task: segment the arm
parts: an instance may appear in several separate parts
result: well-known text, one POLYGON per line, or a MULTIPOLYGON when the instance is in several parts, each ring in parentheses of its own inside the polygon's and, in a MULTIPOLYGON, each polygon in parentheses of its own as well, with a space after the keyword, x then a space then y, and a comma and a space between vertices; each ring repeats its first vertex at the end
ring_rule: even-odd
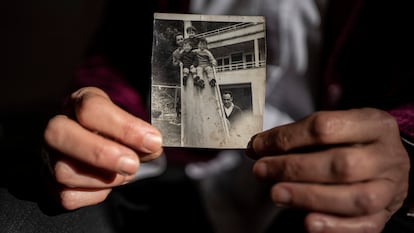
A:
POLYGON ((191 64, 195 67, 197 67, 199 65, 198 56, 197 52, 193 51, 190 53, 192 53, 192 57, 193 63, 191 64))
POLYGON ((173 59, 172 63, 174 64, 172 65, 178 66, 180 63, 181 57, 180 59, 183 50, 179 48, 177 48, 173 53, 172 59, 173 59))
POLYGON ((215 58, 212 53, 208 50, 205 50, 207 53, 210 61, 212 65, 213 66, 217 66, 217 62, 215 58))

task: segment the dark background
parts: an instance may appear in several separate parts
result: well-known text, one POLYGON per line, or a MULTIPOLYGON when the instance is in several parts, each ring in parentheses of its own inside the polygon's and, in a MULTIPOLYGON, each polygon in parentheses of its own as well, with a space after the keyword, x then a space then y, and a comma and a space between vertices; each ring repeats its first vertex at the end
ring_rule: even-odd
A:
POLYGON ((106 1, 96 0, 65 0, 61 1, 47 0, 38 0, 34 1, 1 1, 0 6, 0 111, 0 184, 12 191, 23 187, 22 182, 35 185, 30 181, 32 170, 37 168, 32 164, 39 161, 40 147, 42 139, 42 131, 49 118, 57 113, 60 109, 63 98, 69 93, 69 89, 75 68, 82 62, 85 50, 91 41, 103 14, 103 10, 106 6, 106 1))
POLYGON ((35 1, 3 1, 0 5, 0 36, 0 53, 2 57, 2 63, 0 85, 0 111, 2 115, 7 113, 48 111, 48 106, 54 107, 65 93, 73 74, 74 68, 80 63, 85 48, 88 44, 100 20, 102 11, 106 4, 104 0, 65 0, 61 1, 45 0, 35 1))

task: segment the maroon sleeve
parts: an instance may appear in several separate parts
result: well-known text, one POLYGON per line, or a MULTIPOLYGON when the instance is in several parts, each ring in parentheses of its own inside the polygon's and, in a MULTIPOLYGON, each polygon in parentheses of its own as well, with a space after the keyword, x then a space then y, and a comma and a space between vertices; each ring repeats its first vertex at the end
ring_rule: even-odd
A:
POLYGON ((410 104, 408 104, 392 110, 390 112, 396 119, 398 123, 403 137, 407 140, 414 143, 414 103, 410 104))
POLYGON ((84 65, 81 66, 75 77, 75 86, 78 88, 90 86, 98 87, 106 92, 110 97, 113 102, 132 114, 147 121, 149 120, 149 115, 142 97, 123 77, 121 73, 109 64, 103 56, 94 56, 87 59, 84 65))

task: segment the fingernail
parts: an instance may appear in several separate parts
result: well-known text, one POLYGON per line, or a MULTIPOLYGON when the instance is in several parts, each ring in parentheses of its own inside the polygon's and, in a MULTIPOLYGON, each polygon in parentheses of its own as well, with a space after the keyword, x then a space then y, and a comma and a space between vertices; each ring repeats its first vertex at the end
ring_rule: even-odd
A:
POLYGON ((316 220, 311 222, 309 227, 310 227, 309 231, 312 233, 318 233, 323 231, 325 225, 323 221, 319 220, 316 220))
POLYGON ((130 175, 135 174, 136 170, 138 169, 138 165, 139 165, 137 161, 127 157, 123 157, 119 160, 118 171, 121 175, 130 175))
POLYGON ((151 153, 159 151, 162 146, 162 139, 160 135, 156 135, 151 133, 147 133, 144 137, 143 142, 143 146, 144 150, 146 150, 145 152, 151 153))
POLYGON ((286 189, 285 188, 277 187, 275 190, 275 200, 277 203, 282 205, 285 206, 291 202, 291 196, 290 192, 286 189))

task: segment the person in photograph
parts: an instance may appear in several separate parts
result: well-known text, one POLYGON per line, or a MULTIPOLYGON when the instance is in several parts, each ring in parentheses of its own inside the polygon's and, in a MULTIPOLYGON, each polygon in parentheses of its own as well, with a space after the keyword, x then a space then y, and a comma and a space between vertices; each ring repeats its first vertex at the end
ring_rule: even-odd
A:
MULTIPOLYGON (((176 48, 173 52, 172 55, 172 64, 177 67, 178 65, 179 69, 177 75, 179 80, 181 73, 180 68, 181 70, 180 63, 180 57, 183 51, 183 46, 184 36, 182 33, 178 33, 174 35, 175 42, 174 40, 176 48)), ((181 100, 180 96, 178 96, 176 102, 176 117, 177 115, 176 121, 180 123, 181 121, 181 100)))
POLYGON ((183 50, 180 55, 179 59, 182 64, 183 70, 183 78, 182 76, 183 85, 186 86, 187 80, 190 75, 193 79, 194 86, 198 86, 202 88, 204 87, 204 82, 197 74, 198 59, 197 55, 193 50, 190 39, 185 39, 183 42, 183 50))
POLYGON ((233 101, 233 95, 231 91, 225 91, 222 96, 223 104, 224 108, 224 112, 227 120, 230 125, 230 129, 234 124, 237 120, 242 115, 243 111, 239 106, 234 104, 233 101))
POLYGON ((184 36, 182 33, 178 33, 173 37, 175 38, 175 42, 176 48, 173 52, 172 55, 172 62, 174 66, 179 66, 180 64, 180 57, 183 51, 183 46, 184 36))
POLYGON ((207 49, 207 40, 204 38, 200 38, 198 41, 198 48, 193 51, 197 54, 198 64, 197 69, 196 67, 198 77, 203 78, 205 73, 206 75, 209 83, 212 88, 216 85, 216 80, 215 76, 214 67, 217 66, 217 62, 215 58, 211 52, 207 49))
POLYGON ((193 49, 196 49, 198 46, 199 39, 197 36, 196 38, 197 30, 194 26, 191 25, 186 28, 187 38, 190 42, 193 49))

